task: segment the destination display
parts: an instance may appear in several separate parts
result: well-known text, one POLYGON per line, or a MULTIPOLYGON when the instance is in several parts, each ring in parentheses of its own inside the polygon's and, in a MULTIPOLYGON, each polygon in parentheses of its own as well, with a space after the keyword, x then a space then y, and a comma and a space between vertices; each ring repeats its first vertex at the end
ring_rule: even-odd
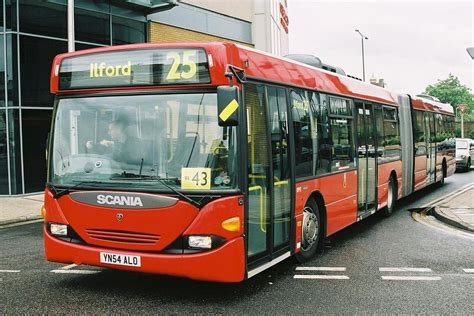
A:
POLYGON ((119 51, 107 53, 99 53, 67 58, 62 61, 59 70, 59 90, 112 87, 159 85, 194 84, 210 83, 209 67, 204 49, 196 49, 154 49, 123 51, 119 51))

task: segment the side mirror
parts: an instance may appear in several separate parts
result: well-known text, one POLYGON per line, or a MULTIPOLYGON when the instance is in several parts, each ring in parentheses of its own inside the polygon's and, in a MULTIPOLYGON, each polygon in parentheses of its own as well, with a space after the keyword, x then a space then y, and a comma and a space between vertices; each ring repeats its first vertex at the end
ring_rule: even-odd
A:
POLYGON ((238 122, 239 94, 239 89, 235 86, 219 86, 217 89, 217 95, 218 123, 219 126, 236 126, 240 123, 238 122))

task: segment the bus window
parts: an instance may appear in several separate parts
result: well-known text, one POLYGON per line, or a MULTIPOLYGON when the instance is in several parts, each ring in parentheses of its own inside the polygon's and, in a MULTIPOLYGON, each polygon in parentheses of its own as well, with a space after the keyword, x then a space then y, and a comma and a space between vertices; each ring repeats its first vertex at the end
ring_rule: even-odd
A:
POLYGON ((419 156, 427 154, 426 153, 426 147, 424 131, 424 121, 423 112, 421 111, 415 110, 414 113, 414 122, 413 126, 414 130, 414 136, 413 134, 414 139, 415 149, 415 156, 419 156))
POLYGON ((319 131, 318 125, 320 121, 320 107, 319 94, 316 92, 308 92, 310 95, 310 107, 311 115, 310 113, 311 126, 313 126, 311 135, 313 148, 312 147, 313 155, 313 159, 312 174, 315 175, 317 174, 317 168, 319 159, 319 138, 318 129, 319 131))
POLYGON ((374 105, 374 111, 376 123, 375 126, 376 126, 377 150, 377 154, 378 158, 377 160, 378 164, 380 164, 386 162, 385 155, 385 143, 383 130, 384 124, 382 111, 382 107, 379 105, 374 105))
POLYGON ((320 106, 319 119, 317 123, 318 134, 318 153, 317 170, 316 174, 319 175, 328 173, 331 169, 332 149, 332 140, 330 134, 329 116, 328 99, 326 95, 320 93, 320 106))
POLYGON ((68 184, 86 180, 98 180, 107 183, 119 182, 125 186, 153 186, 157 183, 154 179, 169 179, 169 184, 182 189, 230 189, 236 185, 235 128, 228 128, 227 132, 217 125, 217 114, 216 95, 212 93, 190 94, 113 96, 61 99, 58 106, 55 124, 52 161, 53 181, 59 184, 68 184), (144 177, 151 181, 143 181, 144 177))
POLYGON ((313 154, 312 129, 310 117, 310 105, 306 91, 300 90, 291 90, 291 105, 293 116, 293 127, 295 147, 295 152, 296 176, 299 177, 311 176, 313 167, 313 154))
POLYGON ((395 161, 400 159, 401 150, 401 146, 399 132, 397 113, 397 109, 395 108, 384 106, 383 109, 383 115, 384 123, 383 121, 384 137, 383 143, 384 147, 384 157, 386 162, 391 161, 395 161))
POLYGON ((354 167, 354 145, 352 129, 353 124, 352 115, 352 103, 347 99, 338 98, 334 97, 330 97, 330 106, 331 120, 330 118, 332 144, 331 171, 336 171, 343 170, 354 167))

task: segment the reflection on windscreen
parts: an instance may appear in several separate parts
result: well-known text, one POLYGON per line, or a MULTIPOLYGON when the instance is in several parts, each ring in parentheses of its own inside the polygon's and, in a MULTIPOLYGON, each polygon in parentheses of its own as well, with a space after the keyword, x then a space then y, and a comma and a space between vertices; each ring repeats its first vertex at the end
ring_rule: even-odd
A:
POLYGON ((217 124, 216 94, 174 94, 169 95, 114 96, 110 97, 78 98, 60 100, 55 121, 51 181, 58 184, 75 184, 81 181, 97 180, 107 182, 122 183, 126 185, 141 186, 160 185, 159 180, 183 189, 227 189, 235 186, 236 181, 235 143, 235 128, 225 130, 217 124))

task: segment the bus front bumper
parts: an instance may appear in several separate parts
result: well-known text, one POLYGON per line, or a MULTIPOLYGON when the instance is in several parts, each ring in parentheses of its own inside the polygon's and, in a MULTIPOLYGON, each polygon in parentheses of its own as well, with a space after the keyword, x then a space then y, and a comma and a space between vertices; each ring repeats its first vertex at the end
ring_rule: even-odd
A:
POLYGON ((242 236, 229 241, 217 249, 200 253, 190 254, 161 254, 127 251, 103 248, 65 242, 50 235, 45 226, 44 231, 45 254, 48 261, 66 263, 82 264, 116 269, 149 273, 191 278, 197 280, 221 282, 238 282, 244 280, 245 268, 244 240, 242 236), (120 254, 132 256, 140 256, 141 266, 139 267, 100 263, 100 252, 120 254))

